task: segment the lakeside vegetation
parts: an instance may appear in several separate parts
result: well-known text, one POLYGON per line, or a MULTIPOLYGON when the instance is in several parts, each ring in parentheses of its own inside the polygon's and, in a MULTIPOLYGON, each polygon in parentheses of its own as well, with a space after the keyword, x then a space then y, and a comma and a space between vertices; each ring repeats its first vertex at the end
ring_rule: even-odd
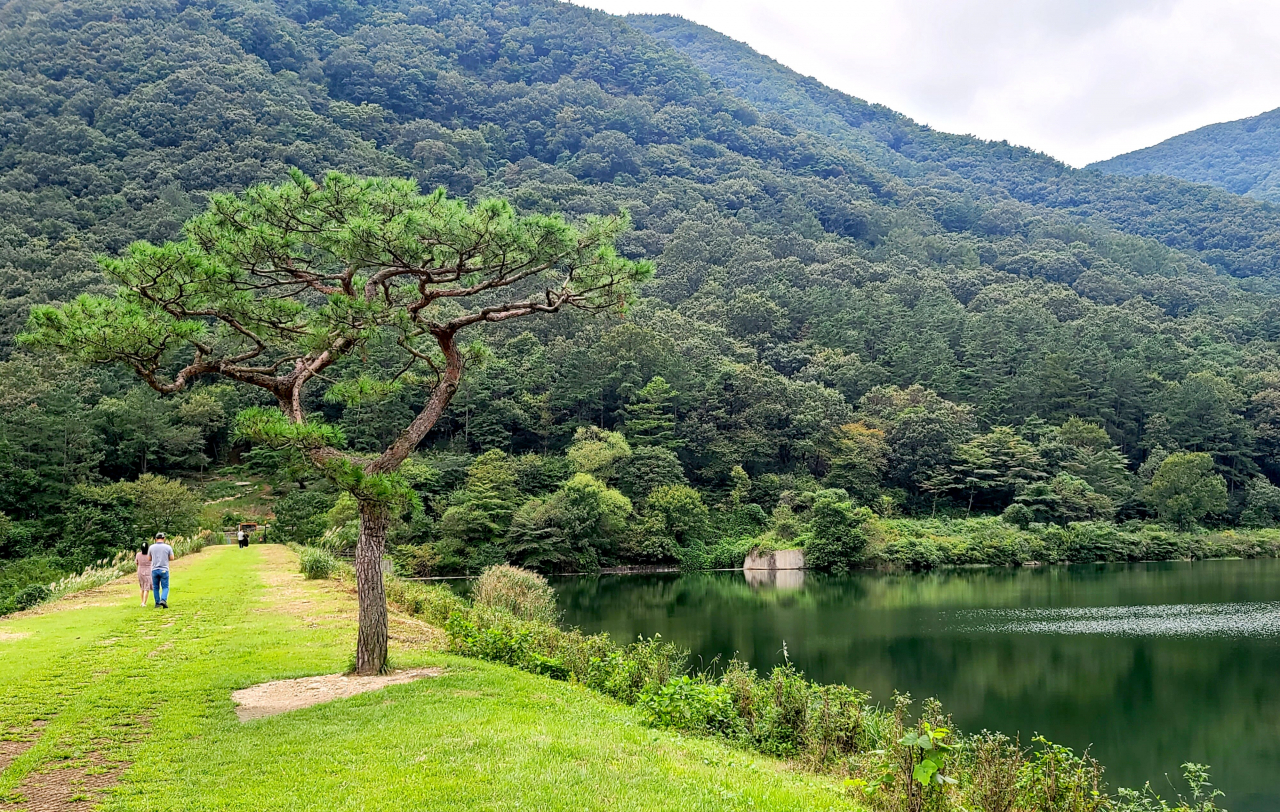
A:
POLYGON ((109 810, 405 809, 619 809, 850 809, 838 780, 794 773, 778 762, 707 740, 645 727, 633 711, 588 691, 502 666, 433 650, 420 622, 398 625, 392 651, 397 667, 441 666, 443 676, 246 723, 238 722, 229 693, 262 682, 343 671, 349 662, 355 631, 355 597, 333 582, 301 580, 296 558, 280 546, 262 545, 243 550, 222 545, 176 562, 170 610, 139 609, 132 578, 60 601, 37 612, 0 620, 0 702, 6 708, 3 744, 30 743, 0 774, 0 799, 21 809, 33 783, 54 783, 109 810))
POLYGON ((497 662, 557 680, 579 684, 636 708, 645 725, 727 740, 738 747, 784 758, 802 770, 841 776, 846 793, 858 807, 888 810, 955 809, 1095 810, 1214 809, 1221 794, 1213 790, 1206 765, 1183 764, 1187 792, 1171 802, 1162 799, 1149 785, 1138 790, 1106 787, 1103 767, 1095 760, 1035 736, 1034 742, 1019 742, 989 731, 969 736, 956 729, 940 704, 929 699, 914 707, 909 696, 895 695, 887 705, 869 704, 867 695, 845 685, 824 685, 810 681, 789 662, 763 675, 737 659, 693 668, 685 649, 656 637, 619 645, 604 634, 590 635, 557 627, 556 597, 544 579, 528 571, 500 565, 484 571, 467 602, 445 586, 393 581, 388 592, 397 608, 444 627, 451 652, 497 662))
MULTIPOLYGON (((1054 483, 1078 481, 1061 466, 1047 486, 1029 478, 1021 485, 998 484, 1009 503, 1001 515, 974 515, 943 496, 936 515, 909 516, 871 480, 857 479, 865 458, 839 455, 825 481, 806 476, 795 490, 778 490, 780 477, 753 480, 739 469, 728 492, 698 488, 685 475, 677 454, 657 445, 632 445, 621 432, 584 429, 563 455, 492 451, 472 457, 443 451, 410 456, 402 473, 417 502, 398 514, 389 525, 388 553, 400 573, 413 576, 468 574, 505 561, 549 572, 589 572, 603 566, 660 565, 690 570, 740 567, 748 552, 803 547, 810 567, 839 572, 864 566, 924 570, 940 566, 1269 557, 1280 554, 1280 532, 1266 527, 1182 527, 1154 516, 1116 521, 1084 518, 1103 498, 1086 487, 1055 492, 1054 483)), ((245 487, 217 478, 201 492, 153 474, 116 486, 78 486, 73 518, 54 545, 31 533, 32 524, 0 523, 0 537, 19 551, 18 559, 0 566, 0 612, 24 608, 37 590, 89 565, 121 554, 121 535, 136 537, 162 527, 219 536, 241 519, 271 515, 268 540, 310 545, 338 555, 350 555, 358 540, 359 517, 353 500, 289 461, 289 454, 253 452, 256 461, 230 473, 253 478, 245 487)), ((1169 486, 1181 509, 1190 510, 1209 477, 1193 468, 1190 476, 1169 486)), ((1259 485, 1245 505, 1270 525, 1267 485, 1259 485)), ((1114 480, 1124 470, 1099 466, 1114 480)))
POLYGON ((400 623, 394 656, 398 666, 443 665, 445 675, 244 724, 233 714, 230 691, 263 681, 339 670, 347 660, 356 616, 349 569, 337 565, 332 578, 301 580, 299 559, 276 545, 243 549, 224 545, 176 564, 182 596, 167 613, 136 609, 131 579, 0 622, 1 671, 0 695, 12 710, 5 738, 31 743, 0 775, 0 797, 20 804, 33 783, 107 774, 76 792, 109 810, 295 808, 401 808, 406 801, 443 809, 486 803, 496 808, 601 809, 633 803, 656 809, 720 808, 901 810, 979 808, 1137 812, 1154 808, 1212 810, 1218 805, 1202 765, 1187 765, 1186 797, 1164 802, 1150 790, 1108 789, 1096 761, 1038 739, 1027 751, 997 734, 968 735, 953 728, 937 703, 873 705, 856 689, 813 684, 789 665, 759 675, 742 662, 694 672, 679 647, 656 639, 624 645, 555 626, 555 598, 536 574, 508 568, 487 571, 469 604, 444 587, 390 580, 391 603, 414 618, 400 623), (58 691, 110 658, 92 690, 58 691), (434 651, 423 622, 444 627, 449 654, 434 651), (132 677, 153 672, 163 666, 167 680, 140 686, 132 677), (274 769, 279 763, 306 765, 301 772, 274 769), (36 646, 42 657, 21 656, 36 646))

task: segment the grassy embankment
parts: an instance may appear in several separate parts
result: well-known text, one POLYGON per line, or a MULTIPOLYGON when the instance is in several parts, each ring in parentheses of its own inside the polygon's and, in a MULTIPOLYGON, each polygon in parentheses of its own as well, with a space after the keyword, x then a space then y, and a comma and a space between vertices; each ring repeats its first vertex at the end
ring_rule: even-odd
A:
POLYGON ((42 784, 71 787, 67 792, 109 810, 344 809, 849 809, 836 780, 789 771, 781 762, 747 754, 714 741, 643 728, 634 710, 572 685, 432 650, 430 630, 406 617, 393 621, 393 655, 396 666, 441 665, 447 674, 244 724, 237 722, 229 695, 233 690, 270 680, 342 671, 354 644, 354 598, 333 581, 302 581, 294 555, 279 546, 217 547, 176 562, 170 611, 139 608, 133 577, 0 622, 0 739, 0 762, 21 751, 0 774, 0 809, 30 809, 42 784))

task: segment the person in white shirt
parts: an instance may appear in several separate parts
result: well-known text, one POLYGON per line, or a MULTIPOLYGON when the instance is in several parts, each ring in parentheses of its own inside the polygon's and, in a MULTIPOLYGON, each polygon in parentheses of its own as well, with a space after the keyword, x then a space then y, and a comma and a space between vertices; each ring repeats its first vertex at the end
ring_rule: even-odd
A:
POLYGON ((169 566, 174 554, 173 548, 167 543, 165 533, 156 533, 155 539, 147 550, 151 565, 152 590, 154 606, 158 608, 168 608, 167 601, 169 591, 170 579, 169 566))

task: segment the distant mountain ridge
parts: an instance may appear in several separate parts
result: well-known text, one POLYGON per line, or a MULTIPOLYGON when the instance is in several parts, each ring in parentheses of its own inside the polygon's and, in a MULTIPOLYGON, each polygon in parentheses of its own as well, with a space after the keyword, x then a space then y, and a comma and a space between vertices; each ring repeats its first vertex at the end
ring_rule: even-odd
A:
POLYGON ((934 130, 888 108, 847 95, 799 73, 717 31, 674 15, 629 15, 626 22, 675 48, 762 112, 780 117, 797 130, 818 133, 917 188, 951 188, 975 199, 1005 198, 1101 223, 1127 233, 1153 238, 1172 248, 1192 252, 1213 267, 1236 277, 1273 276, 1280 273, 1274 246, 1280 243, 1280 211, 1204 185, 1212 181, 1166 177, 1126 178, 1135 173, 1076 169, 1034 149, 934 130))
POLYGON ((1088 168, 1112 174, 1129 176, 1148 175, 1166 175, 1189 181, 1214 185, 1233 193, 1280 204, 1280 108, 1259 115, 1234 121, 1209 125, 1169 139, 1155 145, 1092 164, 1088 168))

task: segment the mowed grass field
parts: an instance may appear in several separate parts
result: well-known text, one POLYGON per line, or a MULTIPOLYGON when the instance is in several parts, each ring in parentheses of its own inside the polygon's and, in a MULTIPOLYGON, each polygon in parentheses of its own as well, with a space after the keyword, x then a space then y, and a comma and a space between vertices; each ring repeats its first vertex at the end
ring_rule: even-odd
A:
POLYGON ((405 617, 393 621, 394 666, 443 666, 446 674, 245 723, 237 721, 230 692, 260 682, 345 671, 354 645, 354 597, 336 583, 302 581, 294 555, 281 546, 215 547, 175 562, 169 611, 138 607, 136 582, 131 578, 0 622, 0 809, 197 810, 819 810, 852 808, 836 780, 797 773, 780 762, 642 726, 633 711, 580 687, 432 650, 438 635, 405 617))

